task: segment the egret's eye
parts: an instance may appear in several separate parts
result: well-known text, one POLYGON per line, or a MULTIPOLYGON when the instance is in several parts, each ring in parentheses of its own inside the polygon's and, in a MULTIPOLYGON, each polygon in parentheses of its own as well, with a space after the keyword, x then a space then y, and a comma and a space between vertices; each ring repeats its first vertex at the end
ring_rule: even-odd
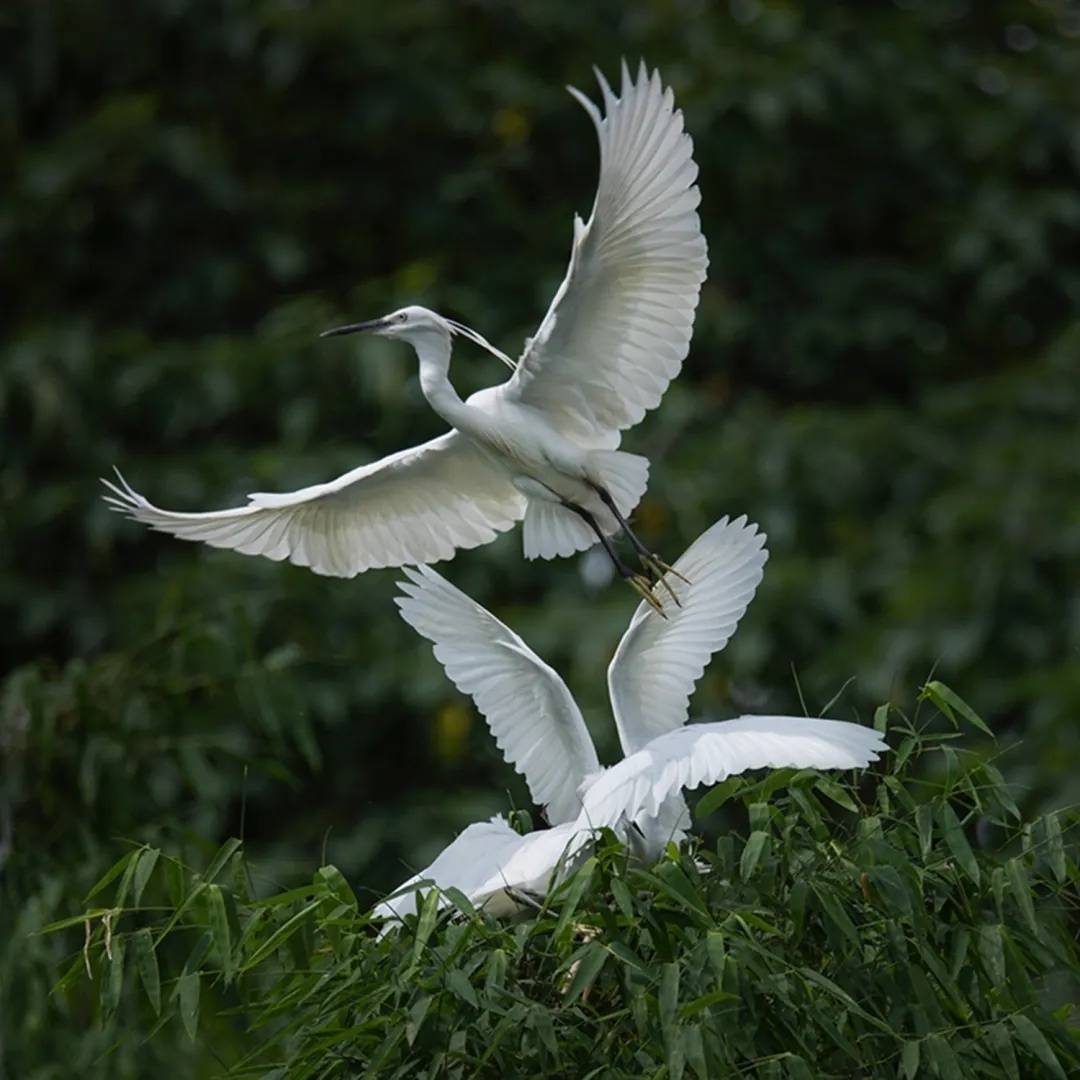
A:
POLYGON ((398 317, 398 321, 403 323, 407 321, 408 318, 407 313, 401 312, 398 317))

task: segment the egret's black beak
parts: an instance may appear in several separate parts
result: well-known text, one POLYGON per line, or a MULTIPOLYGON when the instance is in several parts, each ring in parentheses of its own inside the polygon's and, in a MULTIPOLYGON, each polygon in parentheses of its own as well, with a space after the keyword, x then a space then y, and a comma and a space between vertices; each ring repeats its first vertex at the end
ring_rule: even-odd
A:
POLYGON ((388 325, 390 320, 384 317, 354 324, 350 324, 330 329, 322 332, 319 337, 339 336, 361 332, 378 330, 388 325))

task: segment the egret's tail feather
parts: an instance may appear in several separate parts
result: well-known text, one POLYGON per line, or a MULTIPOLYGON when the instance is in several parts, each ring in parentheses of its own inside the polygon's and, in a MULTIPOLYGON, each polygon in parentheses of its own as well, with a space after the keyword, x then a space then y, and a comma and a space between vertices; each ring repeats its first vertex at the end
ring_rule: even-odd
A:
POLYGON ((592 478, 602 486, 611 496, 622 515, 628 517, 640 501, 647 487, 650 465, 646 457, 621 451, 605 451, 597 450, 590 453, 589 461, 592 478))
POLYGON ((565 557, 589 548, 596 542, 596 536, 586 523, 577 513, 558 504, 539 498, 530 498, 523 523, 523 542, 524 554, 527 559, 565 557))

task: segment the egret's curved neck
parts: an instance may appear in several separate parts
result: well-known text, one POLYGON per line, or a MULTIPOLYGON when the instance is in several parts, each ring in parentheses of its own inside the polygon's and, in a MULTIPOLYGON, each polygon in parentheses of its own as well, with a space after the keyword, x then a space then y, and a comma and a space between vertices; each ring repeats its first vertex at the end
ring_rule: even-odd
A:
POLYGON ((425 334, 413 342, 419 361, 419 373, 422 392, 433 410, 451 425, 457 427, 467 407, 450 383, 448 375, 451 352, 450 338, 435 334, 425 334))

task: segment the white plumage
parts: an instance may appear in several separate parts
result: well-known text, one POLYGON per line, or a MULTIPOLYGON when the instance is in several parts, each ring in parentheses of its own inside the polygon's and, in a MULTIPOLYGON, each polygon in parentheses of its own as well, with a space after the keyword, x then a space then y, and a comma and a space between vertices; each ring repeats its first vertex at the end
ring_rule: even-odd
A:
MULTIPOLYGON (((609 667, 608 684, 624 760, 602 771, 580 712, 563 680, 498 619, 426 566, 408 573, 398 605, 405 620, 433 643, 435 655, 457 686, 475 700, 505 757, 524 775, 534 801, 546 807, 552 826, 517 839, 508 826, 489 843, 470 826, 426 869, 399 888, 406 891, 424 882, 456 887, 497 914, 512 910, 520 893, 542 895, 556 877, 576 865, 598 827, 614 828, 643 859, 654 859, 669 840, 680 840, 690 823, 682 792, 755 768, 787 767, 852 768, 865 766, 887 747, 876 731, 846 722, 808 718, 761 716, 684 727, 690 694, 711 656, 726 645, 760 582, 767 557, 763 535, 744 519, 722 519, 699 537, 674 565, 691 582, 673 581, 681 603, 663 620, 644 602, 638 607, 609 667)), ((399 895, 379 913, 405 913, 399 895)))
POLYGON ((431 406, 454 429, 439 438, 354 470, 331 482, 280 495, 254 494, 243 508, 187 514, 158 508, 120 479, 106 499, 115 508, 156 530, 187 539, 309 567, 318 573, 347 578, 371 568, 432 563, 485 543, 524 518, 524 552, 530 559, 570 555, 602 540, 620 571, 645 596, 665 566, 643 549, 624 522, 647 487, 648 460, 618 451, 620 433, 657 405, 687 354, 707 256, 696 208, 699 200, 691 140, 659 75, 642 69, 632 79, 624 64, 618 97, 598 72, 604 112, 574 89, 596 127, 600 148, 600 175, 593 209, 587 224, 576 217, 569 269, 549 309, 516 365, 470 329, 415 305, 332 333, 363 330, 408 341, 418 354, 422 392, 431 406), (510 380, 461 400, 448 379, 453 335, 463 335, 504 359, 515 370, 510 380), (622 528, 631 536, 648 576, 636 574, 620 561, 606 539, 622 528))

